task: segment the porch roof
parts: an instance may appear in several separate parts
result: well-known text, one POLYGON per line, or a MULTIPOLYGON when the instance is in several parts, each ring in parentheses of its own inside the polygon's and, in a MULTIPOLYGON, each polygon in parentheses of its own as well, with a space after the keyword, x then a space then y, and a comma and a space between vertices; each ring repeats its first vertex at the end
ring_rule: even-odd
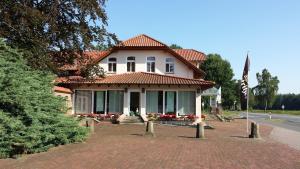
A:
POLYGON ((54 92, 56 92, 70 94, 73 92, 68 88, 58 86, 54 86, 53 89, 54 92))
POLYGON ((84 78, 79 76, 65 77, 57 78, 56 81, 57 83, 72 84, 95 84, 126 85, 178 85, 192 85, 201 87, 203 89, 207 89, 212 87, 216 84, 215 83, 211 81, 206 81, 202 79, 192 79, 172 76, 166 75, 162 75, 154 73, 139 72, 136 72, 132 73, 127 73, 114 75, 110 75, 103 78, 87 79, 84 78))

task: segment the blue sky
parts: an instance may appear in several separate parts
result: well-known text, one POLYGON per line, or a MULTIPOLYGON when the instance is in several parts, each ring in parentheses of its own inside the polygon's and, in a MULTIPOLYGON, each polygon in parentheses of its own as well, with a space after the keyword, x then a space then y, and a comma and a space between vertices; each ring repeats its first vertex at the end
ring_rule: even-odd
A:
POLYGON ((109 23, 108 30, 117 34, 120 40, 125 40, 139 34, 146 34, 167 44, 175 43, 185 48, 192 48, 203 52, 207 54, 212 53, 217 53, 230 62, 235 74, 235 79, 240 79, 241 77, 247 51, 250 51, 249 55, 251 60, 250 75, 250 86, 257 85, 256 73, 261 72, 263 68, 267 68, 272 74, 278 76, 280 81, 279 88, 279 93, 300 93, 300 56, 299 52, 300 48, 300 0, 271 0, 253 0, 249 1, 233 0, 129 0, 124 1, 116 0, 109 0, 106 6, 109 19, 109 23))

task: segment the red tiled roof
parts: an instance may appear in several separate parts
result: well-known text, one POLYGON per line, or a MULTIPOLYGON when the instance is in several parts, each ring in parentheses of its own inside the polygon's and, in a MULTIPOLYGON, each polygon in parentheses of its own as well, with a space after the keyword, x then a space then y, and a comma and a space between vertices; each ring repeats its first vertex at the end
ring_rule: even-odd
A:
POLYGON ((193 49, 173 49, 175 52, 184 58, 189 61, 202 61, 206 60, 206 55, 204 53, 197 51, 193 49))
POLYGON ((100 59, 104 57, 111 52, 107 50, 102 51, 98 51, 98 50, 96 51, 85 51, 84 53, 86 56, 87 57, 95 60, 100 59))
POLYGON ((123 46, 121 47, 164 47, 168 45, 163 44, 163 43, 156 40, 144 34, 140 34, 142 35, 139 35, 135 37, 129 39, 118 44, 117 46, 119 47, 123 46))
MULTIPOLYGON (((194 71, 194 72, 198 75, 194 77, 203 77, 205 74, 205 72, 197 68, 194 64, 189 61, 191 60, 187 60, 184 54, 187 54, 185 53, 179 53, 174 50, 173 50, 163 43, 148 36, 143 34, 137 36, 124 41, 117 45, 106 51, 84 51, 85 57, 90 58, 92 62, 97 63, 109 55, 113 52, 118 50, 121 49, 161 49, 167 51, 173 55, 182 62, 194 71)), ((63 70, 79 70, 79 67, 82 66, 86 65, 88 63, 83 62, 83 63, 71 65, 65 65, 60 69, 63 70)), ((199 53, 199 51, 197 56, 198 58, 199 53)))
POLYGON ((136 73, 128 73, 113 75, 108 76, 103 78, 99 78, 91 80, 85 79, 81 77, 75 76, 77 77, 68 77, 55 79, 57 83, 76 84, 114 84, 119 85, 123 84, 134 85, 188 85, 198 85, 206 89, 211 87, 214 86, 214 82, 210 81, 206 81, 202 79, 193 79, 177 77, 174 76, 162 75, 154 73, 138 72, 134 72, 136 73))
MULTIPOLYGON (((108 51, 87 51, 83 52, 83 58, 81 61, 80 59, 73 61, 76 63, 72 64, 67 64, 59 68, 61 70, 79 70, 80 65, 81 66, 85 66, 88 63, 98 62, 96 61, 100 60, 106 56, 111 52, 107 50, 108 51), (81 63, 78 63, 79 62, 81 63)), ((80 57, 79 55, 78 57, 80 57)))
POLYGON ((54 86, 53 90, 56 92, 58 92, 70 94, 73 92, 68 88, 58 86, 54 86))

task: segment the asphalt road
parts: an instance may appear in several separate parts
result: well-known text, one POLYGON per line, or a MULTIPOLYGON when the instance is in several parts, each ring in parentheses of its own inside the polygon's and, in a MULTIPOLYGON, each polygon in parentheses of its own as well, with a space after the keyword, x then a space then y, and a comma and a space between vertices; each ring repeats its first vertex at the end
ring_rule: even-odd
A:
MULTIPOLYGON (((300 116, 287 115, 283 114, 273 114, 271 115, 271 119, 269 118, 269 114, 261 113, 250 113, 249 111, 249 119, 257 122, 263 124, 267 124, 272 126, 279 127, 286 129, 295 131, 300 132, 300 116)), ((242 111, 241 116, 246 117, 246 113, 242 111)))

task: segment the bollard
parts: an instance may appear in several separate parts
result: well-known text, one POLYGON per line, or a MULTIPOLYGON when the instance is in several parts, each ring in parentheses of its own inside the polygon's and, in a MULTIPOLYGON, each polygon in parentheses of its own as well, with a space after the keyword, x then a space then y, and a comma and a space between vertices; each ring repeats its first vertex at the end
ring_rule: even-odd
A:
POLYGON ((200 138, 200 125, 201 124, 197 123, 196 128, 196 138, 200 138))
POLYGON ((145 135, 155 136, 154 130, 154 126, 152 121, 148 121, 147 123, 145 135))
POLYGON ((95 123, 94 119, 91 119, 90 123, 91 122, 90 126, 90 130, 93 134, 95 130, 94 126, 95 128, 95 123))
POLYGON ((204 133, 204 123, 200 122, 201 123, 197 123, 196 130, 196 138, 205 138, 204 133))
POLYGON ((85 125, 86 127, 90 127, 90 131, 93 133, 95 129, 94 128, 95 124, 94 119, 86 118, 85 121, 85 125))
POLYGON ((200 138, 205 138, 204 133, 204 123, 202 122, 200 122, 200 138))
POLYGON ((250 133, 249 138, 260 138, 259 127, 259 125, 257 123, 253 122, 251 124, 251 135, 250 133))
POLYGON ((87 118, 86 121, 86 127, 89 127, 89 124, 87 118))

